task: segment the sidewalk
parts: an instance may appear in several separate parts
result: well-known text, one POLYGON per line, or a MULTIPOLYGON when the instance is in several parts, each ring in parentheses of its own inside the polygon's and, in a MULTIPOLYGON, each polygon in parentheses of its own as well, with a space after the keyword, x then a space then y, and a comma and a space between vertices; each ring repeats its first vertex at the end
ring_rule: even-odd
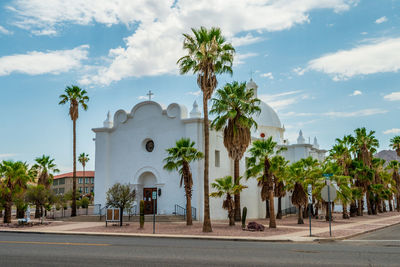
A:
POLYGON ((186 226, 184 222, 180 222, 156 223, 156 234, 152 234, 153 228, 152 222, 145 222, 145 229, 139 229, 139 222, 125 222, 123 227, 109 225, 107 228, 104 222, 70 222, 54 221, 47 225, 39 225, 31 227, 13 228, 0 226, 0 232, 22 232, 41 233, 64 234, 91 235, 106 235, 115 236, 180 238, 203 239, 230 240, 282 242, 301 242, 326 241, 346 239, 357 235, 376 230, 400 223, 400 214, 397 212, 390 212, 377 215, 366 215, 345 220, 341 219, 339 214, 335 214, 335 218, 332 224, 332 237, 329 236, 329 223, 322 220, 312 219, 312 237, 309 236, 309 230, 308 219, 304 219, 304 225, 297 225, 297 217, 293 216, 287 217, 281 220, 277 220, 277 229, 268 229, 269 220, 253 220, 262 224, 266 227, 264 232, 257 232, 243 231, 239 223, 235 226, 230 227, 227 221, 212 221, 213 232, 209 233, 202 233, 202 222, 194 222, 192 226, 186 226))

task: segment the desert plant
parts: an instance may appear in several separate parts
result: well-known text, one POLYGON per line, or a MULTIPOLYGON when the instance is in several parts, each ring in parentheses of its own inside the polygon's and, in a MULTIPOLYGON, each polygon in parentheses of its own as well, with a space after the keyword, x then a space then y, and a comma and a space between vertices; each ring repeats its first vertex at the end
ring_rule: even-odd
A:
POLYGON ((242 216, 241 221, 242 219, 242 228, 243 230, 246 226, 247 209, 247 208, 248 207, 243 207, 242 216))
POLYGON ((236 194, 236 193, 240 193, 243 189, 247 188, 247 186, 241 185, 240 182, 241 177, 240 176, 236 183, 234 182, 231 176, 226 176, 222 178, 215 179, 215 182, 211 184, 212 188, 216 189, 217 191, 210 194, 211 197, 221 197, 225 195, 225 200, 223 201, 222 208, 228 211, 229 225, 234 227, 235 223, 234 216, 234 211, 235 205, 232 196, 236 194))
POLYGON ((140 228, 143 228, 144 226, 145 219, 144 212, 144 200, 141 200, 140 203, 140 228))

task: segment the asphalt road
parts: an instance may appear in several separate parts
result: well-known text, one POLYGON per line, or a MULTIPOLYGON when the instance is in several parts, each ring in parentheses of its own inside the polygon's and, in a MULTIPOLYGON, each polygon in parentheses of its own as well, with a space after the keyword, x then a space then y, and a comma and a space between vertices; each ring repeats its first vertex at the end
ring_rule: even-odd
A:
POLYGON ((345 241, 322 243, 276 243, 202 240, 155 238, 143 238, 121 237, 60 235, 44 234, 0 233, 0 266, 143 266, 283 266, 400 266, 400 225, 361 236, 345 241))

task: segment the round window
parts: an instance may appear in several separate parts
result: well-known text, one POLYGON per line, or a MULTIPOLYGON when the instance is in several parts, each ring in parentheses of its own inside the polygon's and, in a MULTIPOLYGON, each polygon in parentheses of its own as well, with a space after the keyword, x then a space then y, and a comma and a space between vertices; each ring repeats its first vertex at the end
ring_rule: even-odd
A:
POLYGON ((154 142, 151 140, 150 140, 146 142, 145 147, 148 152, 152 152, 154 149, 154 142))

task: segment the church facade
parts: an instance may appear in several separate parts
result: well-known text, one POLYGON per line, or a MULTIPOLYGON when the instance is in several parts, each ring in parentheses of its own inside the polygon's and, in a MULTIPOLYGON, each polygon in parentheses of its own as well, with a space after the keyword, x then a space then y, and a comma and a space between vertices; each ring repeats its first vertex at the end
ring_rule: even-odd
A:
MULTIPOLYGON (((169 172, 163 169, 164 164, 163 160, 167 156, 166 149, 175 146, 175 142, 182 137, 189 138, 196 143, 196 148, 202 152, 204 147, 203 128, 203 120, 196 101, 189 115, 185 106, 174 103, 165 108, 155 101, 144 101, 134 106, 131 111, 119 110, 114 114, 113 119, 108 115, 103 127, 93 129, 96 135, 95 140, 95 174, 96 178, 95 191, 95 204, 105 205, 107 190, 115 183, 130 183, 135 187, 137 195, 137 204, 142 198, 145 202, 145 213, 152 213, 154 208, 157 214, 173 214, 175 210, 175 204, 185 208, 186 204, 184 189, 179 187, 180 178, 178 172, 169 172), (154 191, 158 196, 154 207, 151 198, 154 191)), ((272 136, 274 141, 288 149, 281 154, 291 162, 310 156, 320 160, 324 159, 326 151, 319 148, 315 137, 314 144, 306 143, 301 131, 296 144, 291 145, 284 138, 285 129, 282 125, 276 112, 266 103, 260 102, 261 113, 254 118, 258 125, 258 129, 252 132, 252 140, 259 138, 262 134, 266 137, 272 136)), ((229 175, 233 176, 233 161, 228 157, 228 153, 223 144, 223 133, 215 130, 210 130, 210 144, 209 171, 210 185, 215 179, 229 175)), ((261 201, 260 190, 255 179, 242 179, 243 183, 249 187, 241 193, 241 207, 247 206, 248 211, 248 218, 264 218, 266 213, 265 202, 261 201)), ((197 219, 203 220, 203 170, 204 162, 201 160, 190 164, 193 177, 193 186, 192 203, 197 219)), ((227 213, 222 207, 222 199, 210 198, 210 210, 212 219, 227 219, 227 213)), ((288 194, 282 201, 282 209, 292 207, 288 194)), ((240 163, 240 170, 244 174, 246 153, 240 163)), ((251 80, 246 85, 257 90, 257 85, 251 80)))

